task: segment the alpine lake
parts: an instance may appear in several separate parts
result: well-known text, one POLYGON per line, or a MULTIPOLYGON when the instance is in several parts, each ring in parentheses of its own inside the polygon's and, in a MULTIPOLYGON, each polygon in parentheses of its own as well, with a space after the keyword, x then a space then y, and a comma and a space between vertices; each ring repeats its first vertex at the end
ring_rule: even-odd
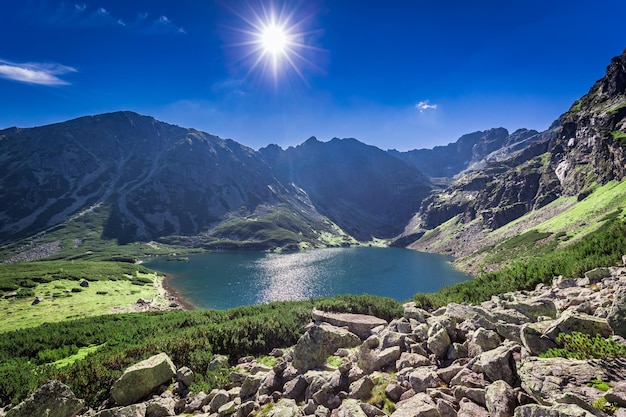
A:
POLYGON ((472 278, 451 265, 449 257, 399 248, 365 247, 319 249, 302 252, 285 254, 258 252, 225 252, 194 254, 181 259, 160 257, 144 259, 145 266, 168 274, 168 285, 184 301, 199 309, 224 309, 247 305, 264 304, 272 301, 297 300, 333 296, 343 294, 369 294, 393 298, 401 302, 408 301, 418 292, 433 292, 443 287, 472 278))

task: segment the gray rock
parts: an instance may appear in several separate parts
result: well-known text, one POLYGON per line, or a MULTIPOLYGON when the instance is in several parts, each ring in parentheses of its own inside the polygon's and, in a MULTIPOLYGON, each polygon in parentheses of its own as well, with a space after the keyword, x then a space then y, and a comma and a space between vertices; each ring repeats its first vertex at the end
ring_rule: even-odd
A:
POLYGON ((302 375, 298 375, 293 379, 289 381, 285 384, 284 389, 283 396, 287 399, 291 399, 296 400, 302 397, 304 393, 308 386, 306 379, 302 375))
POLYGON ((328 356, 332 355, 338 348, 347 348, 359 346, 361 342, 360 338, 356 335, 348 330, 325 323, 313 326, 300 338, 295 347, 293 353, 293 366, 300 371, 304 371, 316 368, 324 365, 328 356))
POLYGON ((261 384, 265 378, 265 375, 259 374, 254 375, 248 375, 243 382, 239 395, 240 398, 245 399, 254 396, 260 388, 261 384))
POLYGON ((500 323, 496 323, 496 331, 502 338, 522 344, 521 331, 521 326, 516 324, 508 323, 504 323, 498 322, 500 323))
POLYGON ((437 410, 438 412, 440 417, 457 417, 457 412, 453 405, 450 402, 443 399, 437 399, 437 404, 436 402, 437 410))
POLYGON ((478 356, 484 352, 488 351, 497 347, 501 344, 501 340, 499 334, 492 330, 487 330, 483 328, 478 328, 473 334, 470 340, 467 348, 467 352, 470 357, 474 357, 478 356))
POLYGON ((516 396, 512 387, 504 381, 498 380, 486 388, 485 395, 485 401, 487 410, 489 411, 490 417, 511 417, 513 416, 516 404, 516 396))
POLYGON ((477 404, 466 398, 463 398, 459 403, 459 410, 457 413, 457 417, 489 417, 488 411, 482 407, 477 404))
POLYGON ((358 365, 364 372, 369 373, 380 370, 393 363, 400 357, 401 353, 400 347, 396 346, 380 350, 375 348, 376 344, 375 343, 377 339, 373 336, 364 342, 359 348, 358 361, 358 365))
POLYGON ((187 387, 188 387, 194 382, 195 378, 195 376, 193 372, 190 368, 186 367, 182 367, 176 371, 176 379, 182 383, 187 387))
POLYGON ((425 310, 418 308, 414 302, 410 302, 403 305, 404 309, 404 317, 408 319, 413 319, 421 323, 425 323, 427 317, 431 316, 425 310))
POLYGON ((515 408, 514 417, 594 417, 593 414, 576 405, 570 404, 560 404, 552 407, 534 404, 528 404, 530 405, 525 405, 515 408))
POLYGON ((512 342, 508 342, 495 349, 485 352, 478 357, 478 361, 474 365, 473 370, 476 372, 482 372, 488 380, 493 382, 499 380, 504 380, 510 385, 515 385, 517 381, 516 365, 513 356, 513 352, 520 350, 520 346, 512 342))
POLYGON ((626 338, 626 287, 621 287, 614 296, 614 299, 606 318, 609 325, 615 334, 626 338))
POLYGON ((606 319, 604 319, 577 312, 570 310, 566 310, 559 318, 552 322, 550 328, 545 331, 546 335, 553 340, 556 340, 559 333, 566 333, 579 332, 591 335, 599 334, 603 337, 610 337, 613 333, 613 332, 606 319))
POLYGON ((565 395, 578 395, 591 405, 599 395, 596 389, 590 397, 589 387, 585 386, 591 380, 611 380, 602 367, 590 361, 559 358, 542 358, 530 357, 523 360, 518 368, 518 373, 521 383, 521 387, 529 394, 542 404, 551 405, 562 402, 565 395))
POLYGON ((539 355, 552 348, 556 348, 557 346, 556 342, 544 333, 552 326, 553 321, 543 321, 545 322, 530 323, 524 324, 521 328, 521 338, 523 346, 533 355, 539 355))
POLYGON ((371 417, 386 416, 387 414, 379 408, 373 405, 366 403, 359 403, 360 408, 361 408, 366 415, 367 417, 371 417))
POLYGON ((350 384, 350 388, 349 397, 351 398, 363 400, 367 399, 370 395, 374 386, 373 382, 369 376, 366 376, 350 384))
POLYGON ((414 370, 409 376, 409 381, 413 390, 417 393, 421 392, 425 392, 429 388, 435 388, 444 385, 443 381, 439 377, 437 373, 435 368, 425 367, 421 367, 414 370))
POLYGON ((146 396, 160 386, 169 382, 176 374, 176 369, 170 358, 164 353, 160 353, 136 364, 126 369, 120 378, 115 381, 111 389, 111 394, 116 404, 121 406, 133 404, 146 396))
POLYGON ((400 398, 405 391, 405 389, 401 386, 397 384, 388 384, 385 389, 385 393, 388 398, 394 402, 396 402, 400 400, 400 398))
POLYGON ((534 321, 539 317, 543 316, 553 318, 555 318, 557 313, 557 308, 555 302, 547 298, 531 298, 533 299, 519 300, 509 303, 502 303, 503 307, 517 311, 534 321))
POLYGON ((313 320, 320 322, 325 322, 338 327, 347 327, 349 331, 357 335, 362 339, 367 339, 372 334, 371 330, 379 326, 386 326, 387 322, 384 320, 371 315, 357 314, 343 313, 325 312, 320 310, 314 309, 312 313, 313 320))
POLYGON ((207 372, 215 371, 221 368, 224 368, 229 366, 228 357, 224 355, 214 355, 209 363, 207 367, 207 372))
POLYGON ((486 387, 488 384, 484 377, 485 376, 481 373, 474 372, 467 368, 462 368, 451 380, 449 384, 451 386, 455 386, 459 385, 467 387, 486 387))
POLYGON ((436 357, 440 358, 444 358, 447 353, 448 349, 451 344, 451 340, 448 333, 445 328, 442 327, 428 338, 427 345, 429 350, 434 353, 436 357))
POLYGON ((229 401, 220 407, 217 412, 221 417, 233 414, 237 410, 238 404, 234 401, 229 401))
POLYGON ((450 384, 451 380, 463 369, 467 369, 462 366, 458 364, 453 364, 448 367, 438 369, 437 372, 439 378, 447 384, 450 384))
POLYGON ((399 370, 409 367, 427 366, 431 365, 430 360, 426 357, 416 353, 402 352, 399 359, 396 362, 396 369, 399 370))
POLYGON ((468 358, 468 351, 467 347, 463 344, 458 343, 454 341, 449 347, 446 355, 447 359, 452 360, 456 360, 462 358, 468 358))
POLYGON ((354 399, 348 399, 342 403, 338 410, 338 417, 368 417, 366 413, 361 408, 358 401, 354 399))
POLYGON ((69 387, 57 380, 52 380, 43 385, 30 396, 15 407, 11 409, 6 413, 6 417, 32 417, 36 416, 57 417, 72 417, 78 413, 84 406, 84 401, 81 399, 77 399, 69 387))
POLYGON ((607 268, 603 267, 599 267, 589 271, 585 272, 585 278, 589 279, 592 283, 601 281, 602 279, 607 278, 611 276, 610 270, 607 268))
POLYGON ((122 407, 118 407, 110 409, 103 410, 95 414, 93 417, 145 417, 147 408, 144 403, 140 403, 122 407))
POLYGON ((227 403, 230 399, 229 393, 227 391, 222 389, 218 391, 208 405, 211 412, 216 413, 223 405, 227 403))
POLYGON ((265 394, 268 395, 275 391, 282 391, 282 378, 273 371, 271 371, 266 374, 261 383, 258 389, 258 393, 261 395, 265 394))
POLYGON ((617 404, 620 407, 626 407, 626 381, 619 381, 613 384, 615 385, 605 394, 605 397, 608 402, 617 404))
POLYGON ((237 409, 236 414, 235 412, 235 417, 246 417, 248 416, 259 407, 258 406, 254 401, 249 401, 242 403, 237 409))
POLYGON ((439 417, 439 413, 435 404, 429 395, 422 393, 418 393, 410 398, 397 404, 396 409, 391 415, 391 417, 439 417))

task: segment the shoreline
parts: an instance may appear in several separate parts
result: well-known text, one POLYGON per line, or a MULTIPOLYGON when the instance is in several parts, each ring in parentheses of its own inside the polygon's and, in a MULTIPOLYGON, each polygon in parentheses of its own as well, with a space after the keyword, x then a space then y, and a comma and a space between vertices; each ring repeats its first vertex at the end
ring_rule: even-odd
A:
POLYGON ((197 310, 198 308, 190 302, 181 296, 168 282, 173 278, 170 274, 164 274, 164 277, 161 281, 161 286, 165 293, 166 301, 171 303, 173 302, 178 304, 178 308, 182 310, 188 311, 197 310))

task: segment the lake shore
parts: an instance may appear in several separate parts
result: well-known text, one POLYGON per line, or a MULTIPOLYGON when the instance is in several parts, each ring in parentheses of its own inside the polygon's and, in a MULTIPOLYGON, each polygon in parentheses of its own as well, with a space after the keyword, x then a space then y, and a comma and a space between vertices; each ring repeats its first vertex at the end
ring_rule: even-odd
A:
POLYGON ((179 308, 183 310, 188 310, 188 311, 198 309, 193 304, 184 298, 171 286, 170 282, 173 278, 172 275, 166 274, 164 278, 161 281, 161 286, 166 295, 166 299, 169 300, 170 304, 173 302, 178 304, 179 308))

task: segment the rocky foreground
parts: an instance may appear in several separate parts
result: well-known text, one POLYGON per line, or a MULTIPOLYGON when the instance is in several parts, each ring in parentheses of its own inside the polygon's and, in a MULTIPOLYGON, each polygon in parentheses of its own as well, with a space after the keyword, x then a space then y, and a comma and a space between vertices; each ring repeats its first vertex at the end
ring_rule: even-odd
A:
MULTIPOLYGON (((580 360, 537 357, 556 345, 559 333, 579 332, 611 338, 626 344, 626 267, 593 269, 580 279, 555 278, 552 286, 539 285, 534 291, 503 294, 479 306, 453 304, 429 313, 408 302, 404 307, 404 316, 389 323, 372 316, 313 311, 312 319, 295 347, 273 350, 269 358, 241 358, 237 366, 230 368, 229 388, 194 394, 188 390, 194 379, 194 373, 186 367, 178 368, 164 352, 129 368, 111 389, 111 399, 98 410, 87 409, 68 387, 57 381, 49 382, 18 406, 3 413, 6 417, 36 416, 59 417, 85 416, 100 417, 154 417, 184 415, 219 417, 304 417, 372 417, 388 415, 392 417, 525 417, 606 416, 607 412, 626 417, 626 394, 626 361, 622 359, 580 360)), ((208 370, 228 366, 228 358, 216 355, 208 370)))

